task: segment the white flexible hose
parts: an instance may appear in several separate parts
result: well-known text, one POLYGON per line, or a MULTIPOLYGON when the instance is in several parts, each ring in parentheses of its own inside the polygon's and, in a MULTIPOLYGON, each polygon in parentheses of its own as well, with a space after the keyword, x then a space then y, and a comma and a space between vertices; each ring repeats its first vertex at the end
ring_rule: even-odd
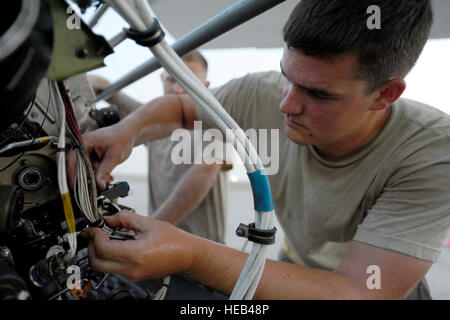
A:
POLYGON ((240 154, 244 164, 248 163, 245 158, 250 157, 250 163, 255 166, 248 167, 248 172, 252 172, 263 169, 262 163, 255 149, 248 139, 244 132, 225 110, 209 90, 208 91, 200 81, 185 64, 182 60, 166 42, 163 41, 151 48, 154 55, 162 65, 166 60, 171 61, 176 65, 172 69, 168 64, 166 69, 179 83, 196 101, 208 114, 211 120, 215 123, 219 121, 223 122, 228 128, 233 130, 242 148, 245 155, 244 157, 240 154))
MULTIPOLYGON (((248 173, 252 173, 256 171, 265 169, 255 149, 243 131, 222 107, 216 99, 204 86, 168 44, 164 40, 150 48, 150 49, 159 62, 196 102, 198 106, 206 112, 207 116, 221 131, 225 132, 230 142, 237 138, 238 145, 236 147, 237 152, 243 161, 248 173), (225 129, 233 129, 234 134, 229 130, 225 129)), ((232 293, 229 299, 251 299, 256 289, 263 272, 265 261, 265 245, 254 243, 250 254, 232 293)), ((143 32, 150 28, 153 23, 153 19, 148 12, 145 2, 142 0, 134 0, 135 8, 124 0, 104 0, 112 6, 130 24, 133 29, 143 32), (132 12, 138 7, 138 12, 132 12)), ((274 211, 265 212, 261 212, 255 211, 255 227, 259 229, 272 229, 274 211)))

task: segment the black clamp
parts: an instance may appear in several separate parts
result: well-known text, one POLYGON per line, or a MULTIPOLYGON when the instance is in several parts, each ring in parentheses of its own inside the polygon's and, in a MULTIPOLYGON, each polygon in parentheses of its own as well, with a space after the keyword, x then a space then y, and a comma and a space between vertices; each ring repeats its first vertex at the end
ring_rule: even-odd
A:
POLYGON ((109 108, 104 108, 100 110, 94 109, 89 112, 89 114, 96 122, 99 128, 110 126, 120 121, 120 118, 117 111, 112 108, 108 107, 109 108))
POLYGON ((102 215, 99 219, 91 223, 91 227, 94 227, 103 228, 105 224, 105 221, 103 216, 102 215))
POLYGON ((275 241, 275 234, 277 230, 275 226, 269 230, 263 229, 259 229, 255 227, 255 222, 248 225, 240 223, 236 231, 237 236, 242 237, 248 238, 248 240, 256 243, 268 245, 269 244, 273 244, 275 241))
POLYGON ((154 17, 153 24, 149 30, 142 32, 137 31, 133 29, 125 29, 125 32, 129 38, 133 40, 137 43, 143 46, 151 47, 162 41, 165 35, 165 34, 160 25, 158 20, 154 17))

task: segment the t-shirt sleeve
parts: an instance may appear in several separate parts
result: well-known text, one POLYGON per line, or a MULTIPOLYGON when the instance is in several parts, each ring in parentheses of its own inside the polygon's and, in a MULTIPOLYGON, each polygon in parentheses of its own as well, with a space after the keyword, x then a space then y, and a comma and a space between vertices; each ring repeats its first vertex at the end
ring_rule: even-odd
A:
POLYGON ((424 260, 434 262, 439 258, 443 245, 449 234, 450 226, 450 144, 447 136, 436 138, 434 142, 418 150, 401 163, 388 180, 383 190, 372 207, 368 210, 367 215, 358 228, 354 240, 406 254, 424 260))

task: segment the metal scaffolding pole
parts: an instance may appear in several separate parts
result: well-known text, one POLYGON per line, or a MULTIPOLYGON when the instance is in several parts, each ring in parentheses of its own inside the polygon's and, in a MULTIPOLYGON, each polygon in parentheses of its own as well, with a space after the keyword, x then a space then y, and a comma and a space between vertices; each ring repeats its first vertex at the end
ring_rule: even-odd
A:
MULTIPOLYGON (((229 7, 178 40, 172 46, 179 56, 189 52, 236 27, 268 10, 285 1, 286 0, 242 0, 237 3, 229 7)), ((115 93, 125 87, 147 75, 161 67, 157 59, 151 58, 106 88, 96 96, 96 101, 109 98, 115 93)))
POLYGON ((108 10, 109 6, 108 4, 102 4, 97 10, 91 19, 87 24, 90 28, 92 28, 97 24, 100 19, 105 13, 108 10))

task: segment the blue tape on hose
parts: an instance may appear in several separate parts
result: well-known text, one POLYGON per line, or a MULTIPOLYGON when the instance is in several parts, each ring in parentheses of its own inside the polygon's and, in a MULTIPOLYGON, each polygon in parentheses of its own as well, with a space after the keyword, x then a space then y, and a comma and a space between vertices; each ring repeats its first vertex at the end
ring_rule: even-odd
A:
POLYGON ((267 176, 263 170, 259 170, 248 174, 250 181, 253 193, 254 203, 254 207, 256 211, 265 212, 273 211, 274 207, 269 182, 267 176))

